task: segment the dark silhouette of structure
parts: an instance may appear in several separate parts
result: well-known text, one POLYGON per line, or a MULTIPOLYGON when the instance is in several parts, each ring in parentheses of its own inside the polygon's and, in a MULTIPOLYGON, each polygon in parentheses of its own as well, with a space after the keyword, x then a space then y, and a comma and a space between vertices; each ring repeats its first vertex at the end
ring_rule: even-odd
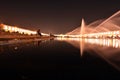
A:
POLYGON ((40 29, 38 29, 37 32, 38 35, 42 36, 40 29))
POLYGON ((54 34, 50 33, 49 36, 51 37, 55 37, 54 34))

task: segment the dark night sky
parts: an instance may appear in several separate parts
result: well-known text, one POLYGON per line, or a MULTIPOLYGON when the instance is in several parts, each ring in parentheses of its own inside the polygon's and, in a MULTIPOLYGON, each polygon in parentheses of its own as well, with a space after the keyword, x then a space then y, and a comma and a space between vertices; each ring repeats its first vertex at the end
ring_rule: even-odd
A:
POLYGON ((81 0, 75 1, 77 0, 68 0, 64 1, 60 0, 52 1, 54 0, 41 0, 37 1, 33 0, 33 1, 26 0, 22 1, 23 0, 18 0, 14 1, 10 0, 8 1, 1 1, 0 4, 0 22, 11 25, 16 25, 21 27, 31 29, 35 29, 33 30, 40 28, 42 32, 51 33, 65 33, 70 31, 78 27, 80 24, 82 18, 85 18, 86 23, 88 24, 96 20, 106 18, 110 16, 114 13, 120 9, 120 1, 118 0, 81 0))

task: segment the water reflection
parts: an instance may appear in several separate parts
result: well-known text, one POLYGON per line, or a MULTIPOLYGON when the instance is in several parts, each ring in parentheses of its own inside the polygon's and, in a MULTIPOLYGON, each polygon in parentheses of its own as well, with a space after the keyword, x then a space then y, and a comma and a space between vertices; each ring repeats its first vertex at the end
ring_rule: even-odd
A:
POLYGON ((29 48, 32 47, 40 46, 41 43, 45 41, 41 40, 34 40, 30 39, 32 40, 14 40, 4 41, 0 41, 0 51, 1 55, 3 53, 14 52, 12 53, 16 52, 16 53, 20 51, 22 49, 28 48, 29 46, 29 48))
MULTIPOLYGON (((85 39, 77 38, 57 38, 54 40, 64 41, 69 43, 75 47, 78 48, 80 48, 80 52, 82 52, 82 58, 84 55, 84 51, 86 51, 95 56, 96 56, 96 53, 99 58, 99 56, 109 63, 115 67, 120 70, 120 40, 118 39, 87 39, 83 38, 85 39)), ((21 51, 25 51, 22 49, 28 50, 28 51, 34 48, 35 49, 39 47, 38 52, 39 50, 39 49, 48 45, 50 44, 44 42, 47 42, 44 40, 45 41, 39 40, 14 40, 10 41, 0 42, 1 43, 0 46, 0 55, 14 55, 15 53, 18 54, 26 53, 21 51), (42 45, 43 41, 45 44, 42 45), (2 54, 5 53, 7 54, 2 54)), ((50 45, 53 46, 53 44, 50 45)), ((62 46, 64 46, 63 43, 62 46)), ((60 49, 62 48, 57 48, 60 49)), ((55 50, 54 48, 53 50, 55 50)), ((64 50, 66 50, 65 48, 64 50)))
POLYGON ((72 44, 74 45, 72 46, 77 46, 77 48, 80 48, 79 44, 76 44, 76 42, 79 43, 77 42, 81 43, 80 42, 88 44, 97 45, 107 47, 120 48, 120 40, 118 39, 93 39, 83 38, 85 39, 79 38, 56 38, 56 40, 70 42, 72 44))
POLYGON ((85 43, 90 43, 91 44, 103 46, 107 47, 120 48, 120 40, 116 39, 85 39, 85 41, 84 39, 85 43))
POLYGON ((118 39, 93 39, 83 38, 85 39, 77 38, 56 38, 56 40, 63 41, 70 43, 72 45, 77 48, 80 48, 80 53, 82 48, 82 52, 81 55, 83 56, 84 51, 86 51, 90 53, 95 56, 97 54, 97 56, 99 56, 112 65, 116 68, 120 70, 120 40, 118 39), (95 53, 96 53, 96 54, 92 54, 95 53))

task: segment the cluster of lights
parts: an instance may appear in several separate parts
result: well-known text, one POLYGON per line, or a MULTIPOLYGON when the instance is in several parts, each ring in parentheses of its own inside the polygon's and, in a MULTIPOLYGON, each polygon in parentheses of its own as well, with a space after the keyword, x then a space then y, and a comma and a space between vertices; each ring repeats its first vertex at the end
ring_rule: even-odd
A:
POLYGON ((118 36, 119 38, 120 34, 120 31, 112 31, 110 32, 104 32, 96 33, 84 34, 81 36, 86 37, 96 37, 97 38, 102 36, 103 37, 113 37, 111 36, 115 37, 118 36))
POLYGON ((44 33, 40 33, 42 34, 40 35, 49 36, 49 34, 44 33))
POLYGON ((97 45, 111 47, 116 48, 120 48, 120 41, 116 39, 110 40, 112 39, 94 39, 94 42, 93 39, 85 39, 85 41, 84 39, 85 43, 96 44, 97 45))
POLYGON ((82 40, 82 42, 94 45, 98 45, 102 46, 107 47, 120 48, 120 41, 117 39, 92 39, 84 38, 86 39, 74 38, 62 38, 58 37, 57 39, 56 37, 56 40, 63 41, 77 41, 81 42, 82 40), (94 41, 93 42, 93 40, 94 40, 94 41))
POLYGON ((2 29, 7 32, 9 31, 10 33, 15 32, 19 32, 17 33, 30 35, 32 35, 30 34, 34 35, 38 33, 36 31, 26 30, 28 29, 19 28, 15 26, 11 26, 2 24, 2 29))
POLYGON ((82 37, 87 38, 94 38, 92 37, 96 38, 100 38, 104 37, 102 38, 109 37, 111 38, 120 37, 120 31, 111 31, 109 32, 105 32, 91 33, 87 34, 73 35, 65 35, 61 34, 59 35, 55 35, 55 36, 64 38, 68 37, 66 38, 84 38, 82 37))
POLYGON ((79 35, 69 35, 59 34, 55 34, 55 36, 63 38, 79 38, 81 36, 79 35))
POLYGON ((57 36, 56 40, 63 41, 80 41, 80 38, 70 38, 60 37, 62 38, 58 37, 57 36))

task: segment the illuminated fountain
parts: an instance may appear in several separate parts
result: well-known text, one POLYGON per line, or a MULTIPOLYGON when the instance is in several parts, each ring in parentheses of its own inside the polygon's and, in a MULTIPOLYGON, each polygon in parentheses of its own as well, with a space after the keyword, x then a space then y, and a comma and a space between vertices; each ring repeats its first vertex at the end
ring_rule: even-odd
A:
POLYGON ((80 34, 80 36, 87 38, 120 38, 120 22, 119 24, 120 18, 120 11, 117 12, 107 19, 105 20, 99 20, 94 22, 90 24, 85 26, 84 28, 84 32, 83 30, 83 28, 81 27, 79 27, 72 31, 66 34, 69 35, 79 35, 79 31, 81 31, 81 33, 83 32, 85 33, 84 34, 80 34))
POLYGON ((83 54, 83 51, 85 47, 84 42, 85 44, 86 40, 85 42, 86 38, 89 39, 93 39, 93 43, 94 41, 94 39, 108 39, 108 38, 112 39, 116 38, 120 38, 120 22, 119 24, 120 18, 120 11, 117 12, 111 16, 107 19, 105 20, 98 20, 88 25, 85 25, 84 19, 82 19, 81 26, 82 27, 79 27, 72 31, 66 34, 66 35, 70 35, 69 37, 73 38, 73 36, 79 35, 79 44, 78 42, 79 46, 81 55, 83 54))
POLYGON ((120 42, 119 37, 120 39, 120 11, 118 11, 118 12, 112 15, 112 16, 105 20, 101 19, 102 20, 98 20, 88 25, 85 25, 85 23, 83 19, 82 20, 81 27, 79 27, 72 31, 66 34, 67 35, 80 35, 80 37, 76 38, 71 37, 69 38, 58 38, 58 40, 63 41, 65 41, 77 48, 80 49, 81 56, 83 56, 83 50, 88 51, 90 51, 88 52, 92 54, 90 55, 96 55, 96 54, 93 54, 93 52, 97 53, 97 55, 98 56, 99 56, 105 60, 107 62, 116 68, 120 70, 120 42))
MULTIPOLYGON (((80 32, 80 35, 82 35, 85 33, 85 24, 84 19, 82 19, 80 32)), ((82 56, 84 48, 84 43, 82 41, 82 37, 81 39, 80 44, 80 48, 81 56, 82 56)), ((79 36, 81 37, 83 36, 79 36)))

